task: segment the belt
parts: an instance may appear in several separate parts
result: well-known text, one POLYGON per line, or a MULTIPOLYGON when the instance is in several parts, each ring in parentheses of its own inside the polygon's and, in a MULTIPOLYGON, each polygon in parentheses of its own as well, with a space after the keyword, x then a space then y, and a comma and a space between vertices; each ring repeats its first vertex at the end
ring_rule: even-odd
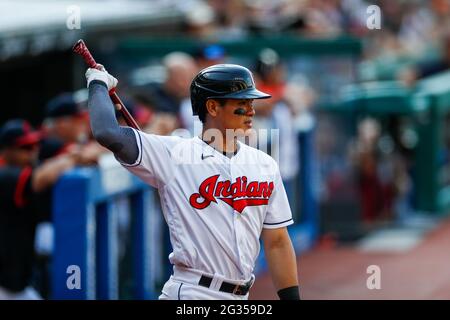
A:
MULTIPOLYGON (((251 287, 253 283, 252 279, 243 285, 239 285, 224 281, 222 283, 220 289, 219 287, 219 291, 223 292, 232 293, 236 295, 246 295, 251 287)), ((200 279, 198 284, 205 287, 209 288, 212 282, 213 278, 208 276, 202 275, 200 279)))

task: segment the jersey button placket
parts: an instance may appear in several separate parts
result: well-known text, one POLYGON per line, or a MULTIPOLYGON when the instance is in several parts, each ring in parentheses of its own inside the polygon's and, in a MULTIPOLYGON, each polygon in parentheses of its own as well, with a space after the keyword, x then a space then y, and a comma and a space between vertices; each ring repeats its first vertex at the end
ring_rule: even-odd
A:
MULTIPOLYGON (((244 248, 243 247, 244 239, 242 238, 245 234, 245 231, 243 227, 243 218, 242 214, 235 210, 233 210, 234 219, 234 223, 235 239, 236 247, 239 258, 239 263, 241 271, 241 276, 243 273, 245 262, 244 248)), ((231 182, 235 182, 239 176, 239 170, 234 169, 236 165, 234 163, 236 156, 230 159, 230 170, 231 182)))

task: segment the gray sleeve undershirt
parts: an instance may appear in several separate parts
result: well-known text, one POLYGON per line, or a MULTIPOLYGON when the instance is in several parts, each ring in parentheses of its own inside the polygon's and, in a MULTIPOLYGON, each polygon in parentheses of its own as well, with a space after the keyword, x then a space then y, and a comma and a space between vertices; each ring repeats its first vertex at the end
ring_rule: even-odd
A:
POLYGON ((88 106, 90 117, 90 123, 92 132, 95 139, 103 146, 113 152, 118 159, 127 164, 132 164, 136 162, 139 152, 135 134, 133 130, 129 127, 124 127, 120 126, 116 118, 115 112, 115 108, 109 96, 106 85, 102 81, 94 80, 89 84, 89 93, 88 106))

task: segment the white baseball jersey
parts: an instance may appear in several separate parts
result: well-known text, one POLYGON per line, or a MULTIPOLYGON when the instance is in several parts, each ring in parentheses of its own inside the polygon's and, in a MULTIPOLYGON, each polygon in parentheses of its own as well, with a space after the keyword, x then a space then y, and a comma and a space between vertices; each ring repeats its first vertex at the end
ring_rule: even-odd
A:
POLYGON ((128 170, 159 190, 163 214, 169 227, 173 251, 169 256, 170 262, 176 266, 198 270, 211 274, 219 274, 228 279, 247 280, 251 278, 255 262, 260 250, 259 240, 262 228, 279 228, 293 223, 291 211, 276 162, 267 154, 239 142, 237 154, 230 158, 217 151, 198 137, 187 139, 171 136, 161 136, 143 133, 135 130, 139 153, 136 163, 129 165, 123 164, 128 170))

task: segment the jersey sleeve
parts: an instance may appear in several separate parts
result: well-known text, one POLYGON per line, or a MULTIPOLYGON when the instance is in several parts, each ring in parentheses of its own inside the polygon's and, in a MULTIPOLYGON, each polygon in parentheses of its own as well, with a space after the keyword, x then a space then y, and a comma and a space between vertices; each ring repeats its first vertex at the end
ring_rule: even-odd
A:
POLYGON ((165 184, 171 180, 174 173, 175 165, 170 153, 171 148, 175 141, 174 142, 175 137, 162 136, 141 132, 134 129, 133 130, 135 134, 138 147, 138 156, 135 163, 129 164, 123 162, 117 159, 126 169, 154 187, 158 187, 162 184, 165 184))
POLYGON ((263 228, 270 229, 274 229, 284 227, 293 224, 292 214, 285 189, 282 180, 279 169, 277 164, 275 162, 275 171, 274 186, 272 194, 270 198, 266 215, 263 225, 263 228))

